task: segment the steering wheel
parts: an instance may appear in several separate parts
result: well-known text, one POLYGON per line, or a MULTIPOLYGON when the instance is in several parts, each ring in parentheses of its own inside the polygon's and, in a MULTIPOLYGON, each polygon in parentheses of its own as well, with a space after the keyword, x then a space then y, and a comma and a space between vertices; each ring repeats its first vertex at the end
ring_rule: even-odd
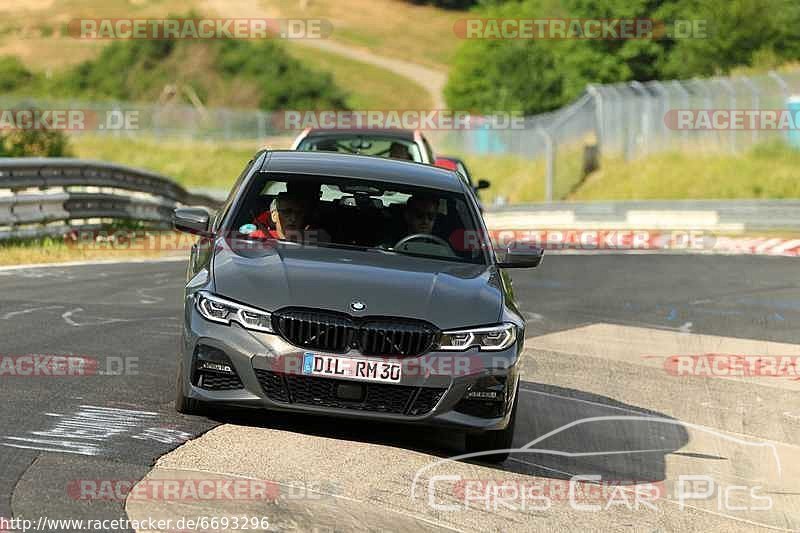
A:
POLYGON ((359 151, 352 148, 340 142, 336 142, 336 145, 337 149, 341 149, 346 151, 347 153, 354 154, 359 154, 359 151))
POLYGON ((446 247, 449 251, 453 251, 448 242, 437 236, 430 234, 419 233, 417 234, 413 234, 400 239, 395 245, 394 248, 397 249, 411 241, 415 240, 419 240, 431 242, 446 247))

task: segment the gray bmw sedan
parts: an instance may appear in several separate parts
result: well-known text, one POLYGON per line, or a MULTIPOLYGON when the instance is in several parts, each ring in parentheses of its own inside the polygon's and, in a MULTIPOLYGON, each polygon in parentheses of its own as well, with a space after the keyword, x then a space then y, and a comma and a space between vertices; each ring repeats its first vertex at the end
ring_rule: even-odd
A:
POLYGON ((503 461, 511 447, 517 403, 518 363, 524 340, 524 321, 515 303, 506 268, 537 266, 542 250, 513 245, 499 251, 493 248, 472 189, 452 171, 416 163, 375 157, 318 152, 262 151, 248 163, 223 206, 213 215, 201 208, 180 208, 175 211, 175 228, 200 236, 189 259, 176 405, 181 413, 200 413, 225 405, 452 427, 465 432, 468 451, 498 451, 485 459, 503 461))

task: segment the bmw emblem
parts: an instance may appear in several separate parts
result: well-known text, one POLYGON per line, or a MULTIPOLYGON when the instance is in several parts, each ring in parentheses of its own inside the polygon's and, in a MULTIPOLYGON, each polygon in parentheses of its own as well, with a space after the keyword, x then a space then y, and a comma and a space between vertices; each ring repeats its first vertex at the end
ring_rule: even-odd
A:
POLYGON ((366 309, 366 304, 362 301, 358 300, 354 300, 350 303, 350 307, 352 311, 358 312, 363 311, 366 309))

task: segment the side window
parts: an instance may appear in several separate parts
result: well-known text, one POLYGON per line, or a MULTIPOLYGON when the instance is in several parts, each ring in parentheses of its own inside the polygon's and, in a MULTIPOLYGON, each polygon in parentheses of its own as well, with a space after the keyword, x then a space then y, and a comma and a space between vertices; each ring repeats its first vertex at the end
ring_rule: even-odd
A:
POLYGON ((242 171, 231 189, 227 198, 216 214, 213 226, 213 231, 216 233, 223 219, 224 220, 243 181, 249 174, 255 161, 261 161, 261 157, 260 155, 250 160, 242 171))

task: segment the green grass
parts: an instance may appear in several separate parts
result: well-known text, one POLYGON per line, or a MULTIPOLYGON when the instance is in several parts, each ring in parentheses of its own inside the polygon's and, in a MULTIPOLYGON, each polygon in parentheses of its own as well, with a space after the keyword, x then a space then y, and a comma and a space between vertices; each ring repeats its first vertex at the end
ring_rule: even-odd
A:
MULTIPOLYGON (((511 155, 483 155, 459 154, 458 150, 439 150, 440 154, 457 155, 465 161, 474 181, 485 178, 491 182, 491 187, 480 192, 484 203, 490 204, 501 198, 506 203, 523 203, 544 201, 546 188, 546 167, 544 159, 531 160, 511 155)), ((553 197, 557 200, 565 198, 572 189, 580 180, 582 159, 579 150, 563 150, 556 156, 556 168, 553 191, 553 197)))
MULTIPOLYGON (((69 144, 75 157, 108 161, 145 169, 171 177, 184 186, 192 187, 229 188, 248 160, 259 147, 256 143, 238 142, 166 141, 149 138, 128 139, 123 137, 81 135, 70 137, 69 144)), ((545 169, 543 161, 532 161, 512 156, 494 156, 466 155, 465 160, 476 180, 486 178, 492 182, 492 187, 481 192, 485 202, 490 203, 498 196, 504 197, 507 202, 525 202, 540 201, 544 199, 544 181, 545 169)), ((286 138, 278 138, 266 143, 273 148, 286 148, 290 140, 286 138)), ((458 155, 453 150, 446 153, 458 155)))
POLYGON ((348 93, 347 105, 352 109, 380 110, 385 109, 430 109, 433 105, 429 93, 421 86, 404 77, 382 68, 367 64, 313 48, 294 44, 286 47, 288 53, 308 66, 318 71, 327 71, 331 73, 337 86, 345 88, 348 93))
POLYGON ((507 203, 518 203, 543 201, 545 192, 545 167, 543 161, 531 161, 513 156, 473 155, 465 155, 463 158, 475 182, 481 179, 488 179, 492 185, 480 193, 483 202, 488 205, 493 203, 500 197, 507 203))
MULTIPOLYGON (((742 155, 686 153, 663 153, 628 162, 617 159, 604 159, 599 170, 590 175, 573 193, 569 193, 580 178, 580 150, 561 151, 556 161, 555 198, 578 201, 642 199, 705 199, 800 198, 800 152, 780 144, 758 145, 742 155)), ((254 143, 167 141, 90 136, 78 136, 70 138, 70 145, 76 157, 105 160, 147 169, 172 177, 185 187, 229 188, 246 162, 259 147, 254 143)), ((481 192, 485 202, 491 205, 499 195, 508 203, 544 201, 545 181, 545 165, 542 159, 532 161, 515 156, 471 155, 445 149, 440 152, 463 156, 475 179, 490 179, 492 186, 481 192)), ((274 148, 286 148, 289 139, 272 139, 269 144, 274 148)))
MULTIPOLYGON (((164 252, 157 250, 115 250, 111 247, 99 246, 95 248, 66 244, 65 240, 60 238, 45 237, 33 239, 17 239, 5 241, 0 241, 0 266, 98 260, 120 260, 154 258, 184 254, 186 252, 164 252)), ((177 235, 174 242, 183 242, 178 240, 177 235)))
MULTIPOLYGON (((620 158, 603 158, 600 168, 580 184, 582 158, 580 149, 560 150, 556 160, 556 170, 553 199, 573 201, 611 200, 758 199, 800 198, 800 150, 794 150, 782 143, 760 144, 739 155, 689 152, 670 152, 653 155, 632 161, 625 161, 620 158)), ((529 160, 513 156, 471 155, 460 154, 465 160, 475 180, 485 178, 491 181, 491 187, 480 194, 488 205, 501 196, 507 203, 539 202, 545 200, 545 164, 543 159, 529 160)), ((457 150, 442 148, 439 153, 459 155, 457 150)))
POLYGON ((800 150, 794 150, 781 143, 759 145, 741 155, 721 154, 709 154, 672 152, 654 155, 630 162, 608 159, 602 161, 600 170, 589 177, 586 181, 569 199, 575 200, 670 199, 774 199, 800 197, 800 150))
POLYGON ((237 143, 165 141, 150 139, 133 139, 93 136, 72 136, 70 140, 70 147, 77 158, 94 159, 123 164, 156 172, 172 178, 185 187, 230 188, 246 164, 259 147, 256 143, 235 142, 237 143))

